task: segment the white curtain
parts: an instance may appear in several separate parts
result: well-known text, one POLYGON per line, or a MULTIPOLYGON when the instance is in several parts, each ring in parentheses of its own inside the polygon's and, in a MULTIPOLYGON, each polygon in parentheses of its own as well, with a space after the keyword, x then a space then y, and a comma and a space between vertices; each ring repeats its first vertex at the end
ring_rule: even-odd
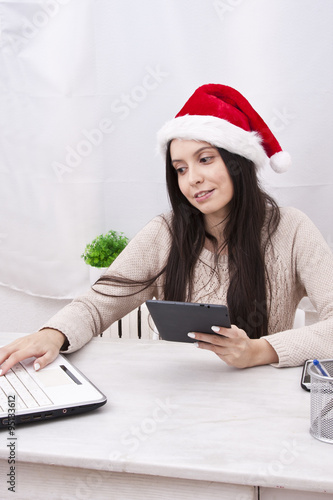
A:
POLYGON ((8 0, 0 2, 0 79, 0 177, 0 281, 2 285, 31 294, 47 297, 71 298, 88 287, 88 269, 80 257, 86 244, 99 234, 110 229, 121 231, 131 237, 155 215, 168 210, 163 161, 156 153, 155 137, 157 130, 177 113, 196 87, 206 83, 220 83, 233 86, 245 95, 274 131, 283 148, 291 154, 294 167, 286 174, 265 173, 263 182, 282 205, 293 205, 308 213, 333 248, 332 95, 333 2, 329 0, 182 0, 8 0))

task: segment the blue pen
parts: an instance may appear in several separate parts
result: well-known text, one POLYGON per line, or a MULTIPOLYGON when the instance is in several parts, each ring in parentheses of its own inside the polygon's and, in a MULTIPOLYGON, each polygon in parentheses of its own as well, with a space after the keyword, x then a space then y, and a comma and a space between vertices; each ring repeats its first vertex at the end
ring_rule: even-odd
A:
POLYGON ((324 376, 328 377, 330 376, 326 370, 323 367, 317 359, 315 359, 314 358, 313 363, 319 372, 324 376))

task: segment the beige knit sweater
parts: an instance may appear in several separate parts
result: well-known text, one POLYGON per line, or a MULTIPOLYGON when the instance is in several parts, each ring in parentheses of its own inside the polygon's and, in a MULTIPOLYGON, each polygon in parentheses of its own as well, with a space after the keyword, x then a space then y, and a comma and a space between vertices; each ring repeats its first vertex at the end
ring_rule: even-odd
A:
MULTIPOLYGON (((269 329, 265 338, 275 349, 279 358, 278 367, 301 365, 307 358, 333 358, 333 255, 323 237, 306 215, 293 208, 281 209, 281 221, 272 241, 272 246, 267 250, 265 259, 272 287, 271 307, 269 319, 269 329), (292 330, 295 312, 300 300, 307 295, 319 314, 319 323, 292 330)), ((99 285, 94 287, 106 294, 115 294, 116 298, 99 294, 92 289, 69 304, 48 321, 42 328, 49 327, 62 331, 67 337, 69 342, 68 352, 79 349, 93 337, 98 335, 116 321, 147 300, 152 298, 163 299, 162 277, 154 285, 143 291, 131 296, 126 296, 129 292, 133 294, 134 288, 99 285)), ((170 241, 169 231, 165 220, 160 216, 155 218, 149 223, 135 236, 109 269, 114 274, 140 280, 153 276, 163 268, 167 258, 170 241)), ((220 303, 225 305, 228 286, 228 258, 222 255, 218 265, 219 279, 213 271, 213 255, 208 250, 204 249, 196 266, 194 277, 194 293, 193 302, 220 303)), ((245 331, 249 331, 256 321, 260 321, 260 315, 242 321, 240 325, 245 331)))

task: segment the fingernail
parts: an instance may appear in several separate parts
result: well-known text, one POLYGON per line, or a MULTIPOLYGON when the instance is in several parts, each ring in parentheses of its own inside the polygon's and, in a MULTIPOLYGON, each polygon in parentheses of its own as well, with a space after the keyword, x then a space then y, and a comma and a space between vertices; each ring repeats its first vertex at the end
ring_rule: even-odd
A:
POLYGON ((211 327, 211 328, 214 332, 219 333, 220 329, 220 327, 214 326, 211 327))
POLYGON ((195 338, 195 334, 191 332, 187 334, 189 336, 187 337, 194 338, 195 338))
POLYGON ((0 377, 2 374, 2 369, 0 369, 0 377))
POLYGON ((193 345, 198 348, 199 347, 199 343, 198 342, 194 342, 193 345))
POLYGON ((35 371, 38 371, 40 368, 40 364, 39 363, 35 363, 34 366, 35 371))

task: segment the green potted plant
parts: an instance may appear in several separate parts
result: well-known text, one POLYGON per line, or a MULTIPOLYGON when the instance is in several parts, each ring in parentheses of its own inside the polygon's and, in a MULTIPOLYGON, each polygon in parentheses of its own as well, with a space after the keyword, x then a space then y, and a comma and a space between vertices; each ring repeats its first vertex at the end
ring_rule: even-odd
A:
POLYGON ((90 277, 91 283, 94 283, 105 271, 127 245, 129 240, 123 233, 111 230, 106 233, 98 236, 90 243, 86 245, 84 252, 81 256, 90 267, 90 277))

